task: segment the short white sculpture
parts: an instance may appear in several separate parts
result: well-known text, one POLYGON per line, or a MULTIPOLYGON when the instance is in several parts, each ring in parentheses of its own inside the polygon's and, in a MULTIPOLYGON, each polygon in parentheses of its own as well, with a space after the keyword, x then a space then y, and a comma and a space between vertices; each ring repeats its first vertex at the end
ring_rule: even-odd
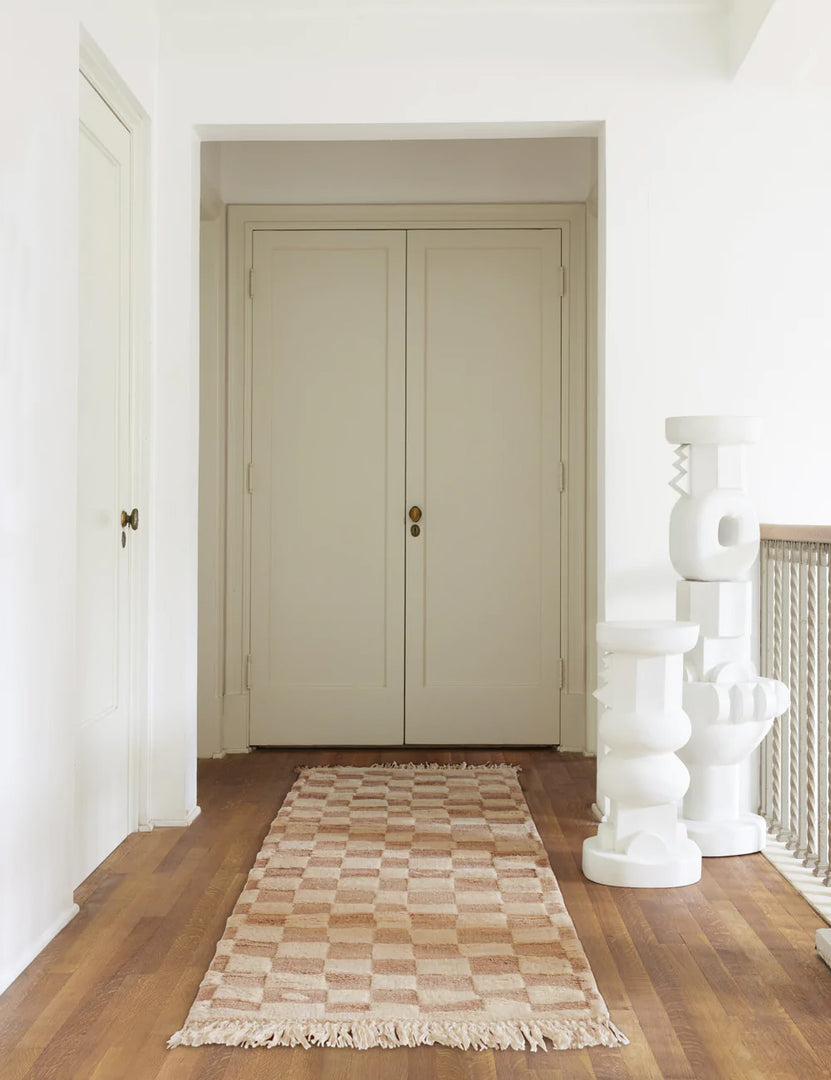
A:
POLYGON ((745 486, 745 445, 759 439, 760 421, 746 417, 676 417, 666 420, 666 438, 677 446, 677 476, 670 485, 680 496, 670 518, 670 555, 674 568, 686 579, 677 584, 676 617, 700 624, 700 635, 686 661, 683 703, 691 724, 691 736, 679 753, 690 772, 690 783, 683 804, 683 817, 688 833, 706 856, 740 855, 761 850, 765 845, 766 826, 761 816, 740 810, 741 783, 743 763, 767 734, 775 718, 787 709, 790 695, 782 682, 759 677, 751 658, 752 584, 747 580, 759 550, 759 522, 745 486))
POLYGON ((595 836, 584 840, 582 871, 590 880, 607 885, 637 887, 668 887, 692 884, 701 877, 701 854, 678 819, 678 804, 689 784, 689 773, 675 752, 690 736, 690 723, 682 708, 683 654, 696 645, 699 627, 693 623, 661 622, 600 623, 597 628, 597 644, 606 655, 601 688, 594 694, 605 707, 599 720, 598 741, 609 749, 598 763, 598 791, 608 798, 609 813, 595 836))

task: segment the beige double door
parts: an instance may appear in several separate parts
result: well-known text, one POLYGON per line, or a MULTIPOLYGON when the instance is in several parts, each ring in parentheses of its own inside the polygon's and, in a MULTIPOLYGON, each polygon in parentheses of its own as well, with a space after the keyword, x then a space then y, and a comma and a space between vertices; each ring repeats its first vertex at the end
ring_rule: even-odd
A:
POLYGON ((251 592, 251 743, 255 745, 552 744, 559 738, 560 290, 561 232, 530 230, 260 231, 254 233, 251 592))

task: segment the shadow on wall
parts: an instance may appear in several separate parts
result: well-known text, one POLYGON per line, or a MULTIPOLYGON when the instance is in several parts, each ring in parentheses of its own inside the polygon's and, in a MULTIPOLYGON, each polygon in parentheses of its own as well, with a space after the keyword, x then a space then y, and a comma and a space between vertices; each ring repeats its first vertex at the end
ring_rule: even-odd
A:
POLYGON ((672 567, 667 554, 666 563, 654 563, 616 574, 610 574, 607 580, 607 595, 614 598, 614 603, 607 608, 605 620, 650 619, 675 619, 675 590, 678 576, 672 567))

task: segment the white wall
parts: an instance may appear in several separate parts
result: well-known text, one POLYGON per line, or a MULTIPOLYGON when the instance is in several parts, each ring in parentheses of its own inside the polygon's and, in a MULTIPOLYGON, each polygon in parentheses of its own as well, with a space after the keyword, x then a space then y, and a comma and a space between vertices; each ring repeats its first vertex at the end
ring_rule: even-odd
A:
MULTIPOLYGON (((824 400, 831 390, 828 337, 831 326, 831 269, 824 254, 831 239, 831 223, 822 209, 831 176, 828 99, 754 90, 714 90, 639 139, 641 163, 649 172, 638 200, 618 209, 613 168, 608 173, 607 351, 605 372, 606 442, 606 608, 608 617, 623 617, 636 608, 649 616, 670 613, 672 573, 667 563, 666 522, 673 496, 663 486, 669 475, 669 455, 662 442, 663 416, 681 413, 726 412, 759 414, 765 420, 764 439, 750 454, 753 489, 763 522, 831 522, 831 487, 827 484, 818 435, 823 426, 824 400), (626 247, 616 247, 621 266, 615 266, 615 216, 638 215, 627 227, 630 281, 623 297, 614 285, 624 283, 626 247)), ((610 162, 616 148, 607 144, 610 162)))
POLYGON ((174 105, 178 90, 175 66, 169 58, 159 69, 159 107, 156 125, 156 219, 154 391, 153 395, 151 581, 150 589, 151 667, 149 675, 149 726, 148 799, 155 824, 172 824, 190 820, 196 806, 197 692, 198 494, 199 371, 198 366, 199 317, 198 306, 200 192, 199 187, 199 142, 191 126, 181 126, 174 105))
POLYGON ((0 982, 1 991, 73 913, 71 864, 74 818, 76 555, 77 201, 79 20, 110 54, 149 113, 154 109, 157 25, 152 3, 132 0, 123 3, 5 0, 0 11, 0 96, 5 103, 0 168, 0 560, 0 718, 3 750, 0 760, 0 982))
MULTIPOLYGON (((602 418, 599 614, 611 618, 672 615, 674 576, 666 554, 672 452, 663 439, 664 416, 682 412, 758 412, 766 419, 765 441, 753 454, 754 489, 764 520, 831 522, 831 495, 815 432, 822 430, 831 377, 826 342, 831 339, 831 270, 826 255, 831 237, 825 197, 831 186, 828 91, 803 82, 801 90, 727 81, 727 23, 712 5, 640 5, 628 13, 624 5, 513 9, 488 7, 471 20, 464 10, 347 10, 328 4, 310 14, 295 7, 283 15, 248 2, 230 15, 170 14, 163 26, 164 65, 175 65, 179 139, 194 125, 209 139, 337 140, 480 138, 559 134, 561 124, 604 127, 600 339, 603 344, 598 406, 602 418)), ((317 151, 297 148, 295 160, 310 160, 317 151)), ((195 292, 195 261, 187 269, 195 292)), ((240 154, 268 154, 248 146, 240 154)))
POLYGON ((374 141, 334 142, 220 142, 220 194, 225 203, 311 203, 585 202, 594 181, 593 140, 585 138, 554 139, 374 141))

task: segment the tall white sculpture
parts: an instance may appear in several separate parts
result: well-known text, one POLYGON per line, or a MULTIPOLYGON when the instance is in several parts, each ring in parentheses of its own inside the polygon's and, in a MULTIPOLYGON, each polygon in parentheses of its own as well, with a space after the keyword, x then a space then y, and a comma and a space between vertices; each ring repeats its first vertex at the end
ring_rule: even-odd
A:
POLYGON ((690 723, 682 708, 683 655, 696 644, 699 626, 691 623, 647 622, 641 623, 602 623, 597 626, 597 643, 605 655, 604 683, 595 695, 605 707, 599 720, 598 741, 609 749, 598 763, 598 791, 608 798, 609 812, 596 835, 585 840, 583 847, 583 872, 589 879, 607 885, 638 887, 661 887, 689 885, 701 876, 701 853, 678 820, 678 804, 689 783, 689 773, 675 752, 690 735, 690 723))
POLYGON ((788 708, 789 690, 779 681, 759 677, 751 659, 752 584, 748 579, 759 550, 759 522, 745 487, 745 445, 759 439, 760 421, 746 417, 676 417, 666 420, 666 439, 677 446, 677 476, 670 485, 680 496, 670 518, 670 555, 673 566, 684 579, 677 585, 676 612, 679 619, 700 624, 698 640, 687 658, 682 702, 691 722, 691 736, 679 753, 690 772, 690 784, 683 802, 683 816, 688 832, 705 856, 739 855, 761 850, 765 846, 766 825, 760 816, 740 810, 742 766, 767 733, 775 717, 788 708))

